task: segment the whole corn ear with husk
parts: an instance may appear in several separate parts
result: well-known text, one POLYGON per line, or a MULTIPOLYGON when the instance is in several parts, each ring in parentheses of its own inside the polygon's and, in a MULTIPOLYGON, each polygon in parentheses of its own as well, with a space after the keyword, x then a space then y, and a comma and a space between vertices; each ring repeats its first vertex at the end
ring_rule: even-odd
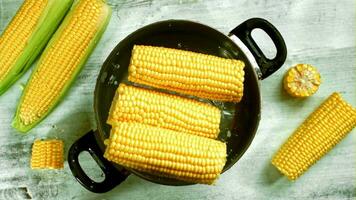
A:
POLYGON ((244 69, 245 64, 241 60, 229 59, 198 53, 168 48, 138 45, 133 47, 129 70, 129 81, 154 87, 169 90, 188 95, 191 95, 202 98, 227 102, 239 102, 243 95, 244 69))
POLYGON ((63 151, 64 153, 63 147, 64 149, 63 141, 54 139, 48 140, 42 140, 36 139, 32 147, 31 166, 32 169, 62 169, 64 166, 63 151))
POLYGON ((0 95, 6 91, 12 84, 22 76, 31 65, 48 41, 58 26, 72 4, 74 0, 25 0, 17 12, 0 37, 0 95))
POLYGON ((151 90, 122 84, 121 83, 117 90, 112 104, 110 110, 107 122, 112 125, 122 122, 136 122, 168 129, 206 137, 213 138, 217 138, 220 131, 219 129, 220 119, 221 118, 220 111, 217 107, 195 100, 151 90))
POLYGON ((109 139, 105 142, 107 146, 104 155, 105 158, 126 167, 163 177, 172 178, 188 182, 197 183, 212 184, 218 177, 222 171, 226 161, 226 144, 220 141, 198 136, 160 128, 143 124, 122 122, 112 128, 109 139))
POLYGON ((356 125, 356 110, 351 105, 344 101, 338 93, 333 93, 330 97, 315 110, 299 127, 275 155, 272 161, 273 165, 290 180, 295 180, 300 176, 311 166, 329 151, 349 133, 356 125))
POLYGON ((111 15, 111 9, 103 0, 80 0, 75 3, 61 25, 52 38, 47 46, 31 76, 22 95, 16 114, 13 121, 13 127, 22 132, 26 132, 32 128, 47 116, 51 111, 57 105, 79 73, 92 51, 98 42, 107 25, 111 15))

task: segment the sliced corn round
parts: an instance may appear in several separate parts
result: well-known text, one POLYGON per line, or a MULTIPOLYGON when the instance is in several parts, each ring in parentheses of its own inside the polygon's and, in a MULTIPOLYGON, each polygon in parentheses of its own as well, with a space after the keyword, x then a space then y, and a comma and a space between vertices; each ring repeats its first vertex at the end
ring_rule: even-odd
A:
POLYGON ((297 65, 289 69, 286 74, 284 78, 284 88, 288 94, 289 94, 294 97, 306 97, 310 96, 315 93, 318 89, 321 82, 320 74, 316 68, 308 64, 297 64, 297 65))

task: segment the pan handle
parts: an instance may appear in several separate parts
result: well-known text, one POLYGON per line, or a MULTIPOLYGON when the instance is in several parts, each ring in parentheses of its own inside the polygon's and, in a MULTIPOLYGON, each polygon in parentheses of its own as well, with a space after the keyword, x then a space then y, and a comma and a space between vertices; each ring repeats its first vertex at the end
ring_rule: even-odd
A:
POLYGON ((124 181, 130 173, 127 170, 123 169, 120 171, 117 169, 108 161, 103 157, 103 154, 97 143, 95 139, 95 132, 92 130, 86 134, 74 143, 71 147, 68 154, 68 163, 71 171, 74 176, 78 182, 88 190, 92 192, 99 193, 103 193, 108 191, 112 189, 124 181), (105 179, 101 182, 96 182, 89 178, 86 174, 81 167, 78 158, 79 154, 84 151, 89 152, 92 157, 103 171, 105 175, 105 179))
POLYGON ((287 53, 287 49, 284 40, 278 30, 270 23, 266 20, 261 18, 251 18, 241 24, 235 28, 230 32, 230 35, 234 35, 238 37, 246 46, 253 55, 257 63, 260 68, 261 74, 261 79, 267 78, 269 76, 279 69, 282 66, 286 59, 287 53), (272 59, 268 59, 263 53, 254 40, 251 35, 252 30, 258 28, 259 28, 266 32, 272 40, 277 50, 276 56, 272 59))

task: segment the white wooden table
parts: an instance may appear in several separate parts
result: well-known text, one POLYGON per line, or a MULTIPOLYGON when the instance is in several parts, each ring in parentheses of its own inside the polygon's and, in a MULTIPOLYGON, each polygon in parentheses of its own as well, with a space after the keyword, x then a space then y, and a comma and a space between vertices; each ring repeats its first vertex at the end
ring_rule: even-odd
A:
MULTIPOLYGON (((114 11, 111 21, 104 36, 67 96, 49 117, 27 135, 19 135, 10 125, 21 90, 19 86, 26 82, 30 71, 23 77, 6 93, 0 97, 0 199, 133 199, 270 199, 356 199, 356 139, 355 130, 296 182, 290 182, 279 174, 270 164, 270 160, 274 153, 297 126, 328 96, 334 91, 339 91, 347 101, 356 106, 355 27, 355 0, 316 0, 304 1, 282 0, 242 0, 238 1, 230 0, 169 0, 165 1, 153 0, 111 0, 110 4, 114 11), (259 17, 266 18, 278 28, 285 39, 288 49, 288 56, 285 64, 277 73, 260 83, 263 100, 262 119, 255 139, 246 153, 230 170, 223 174, 215 186, 198 185, 179 187, 164 186, 151 183, 131 175, 122 185, 105 194, 93 194, 84 189, 73 177, 66 162, 64 170, 56 171, 32 171, 29 166, 31 145, 35 138, 59 138, 64 140, 66 153, 73 142, 96 125, 93 116, 93 92, 97 75, 103 62, 115 45, 127 35, 146 24, 166 19, 188 19, 206 24, 226 33, 240 23, 251 17, 259 17), (282 93, 281 86, 282 77, 288 67, 297 63, 310 63, 320 70, 323 81, 319 91, 312 97, 305 100, 295 100, 282 93)), ((1 33, 22 2, 21 0, 0 0, 0 31, 1 33)), ((102 179, 102 175, 88 154, 82 154, 81 159, 83 167, 97 179, 102 179)), ((266 42, 262 44, 267 54, 273 54, 271 43, 266 42)), ((260 35, 255 38, 269 40, 260 35)))

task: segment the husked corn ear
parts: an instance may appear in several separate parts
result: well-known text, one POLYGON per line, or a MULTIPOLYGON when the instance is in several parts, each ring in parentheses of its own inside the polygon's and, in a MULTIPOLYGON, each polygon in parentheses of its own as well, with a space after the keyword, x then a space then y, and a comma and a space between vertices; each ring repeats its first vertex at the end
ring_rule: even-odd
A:
POLYGON ((178 92, 184 94, 195 96, 208 99, 223 101, 239 102, 243 96, 244 68, 244 62, 239 60, 222 58, 210 55, 174 49, 159 47, 136 45, 133 47, 129 70, 129 81, 178 92))
POLYGON ((136 122, 159 127, 201 136, 212 138, 217 138, 219 133, 220 115, 220 110, 216 107, 209 104, 186 98, 142 88, 120 84, 113 101, 107 122, 112 125, 122 122, 136 122))
POLYGON ((347 135, 356 125, 356 110, 350 105, 344 101, 338 93, 333 93, 327 100, 308 117, 304 123, 300 126, 280 149, 273 158, 272 163, 277 169, 291 180, 295 180, 307 170, 311 166, 347 135))
POLYGON ((63 160, 63 141, 59 140, 41 140, 37 139, 34 143, 32 148, 31 167, 33 169, 59 169, 63 168, 64 161, 63 160))
POLYGON ((73 0, 25 0, 5 30, 0 37, 0 94, 4 93, 29 67, 43 48, 61 21, 65 14, 72 4, 73 0))
POLYGON ((215 140, 198 136, 155 127, 143 124, 122 122, 112 128, 104 155, 108 160, 136 170, 153 174, 159 176, 173 178, 189 182, 211 184, 217 179, 225 164, 226 160, 226 144, 222 142, 215 140))
POLYGON ((76 77, 103 33, 110 17, 111 11, 110 7, 101 0, 80 0, 71 10, 47 46, 29 80, 21 98, 13 124, 16 129, 22 132, 26 132, 42 120, 58 103, 76 77))
POLYGON ((318 70, 314 67, 310 65, 306 64, 299 64, 289 69, 284 78, 284 88, 287 92, 289 94, 292 96, 297 97, 306 97, 310 96, 315 93, 318 89, 321 83, 321 79, 318 70))

